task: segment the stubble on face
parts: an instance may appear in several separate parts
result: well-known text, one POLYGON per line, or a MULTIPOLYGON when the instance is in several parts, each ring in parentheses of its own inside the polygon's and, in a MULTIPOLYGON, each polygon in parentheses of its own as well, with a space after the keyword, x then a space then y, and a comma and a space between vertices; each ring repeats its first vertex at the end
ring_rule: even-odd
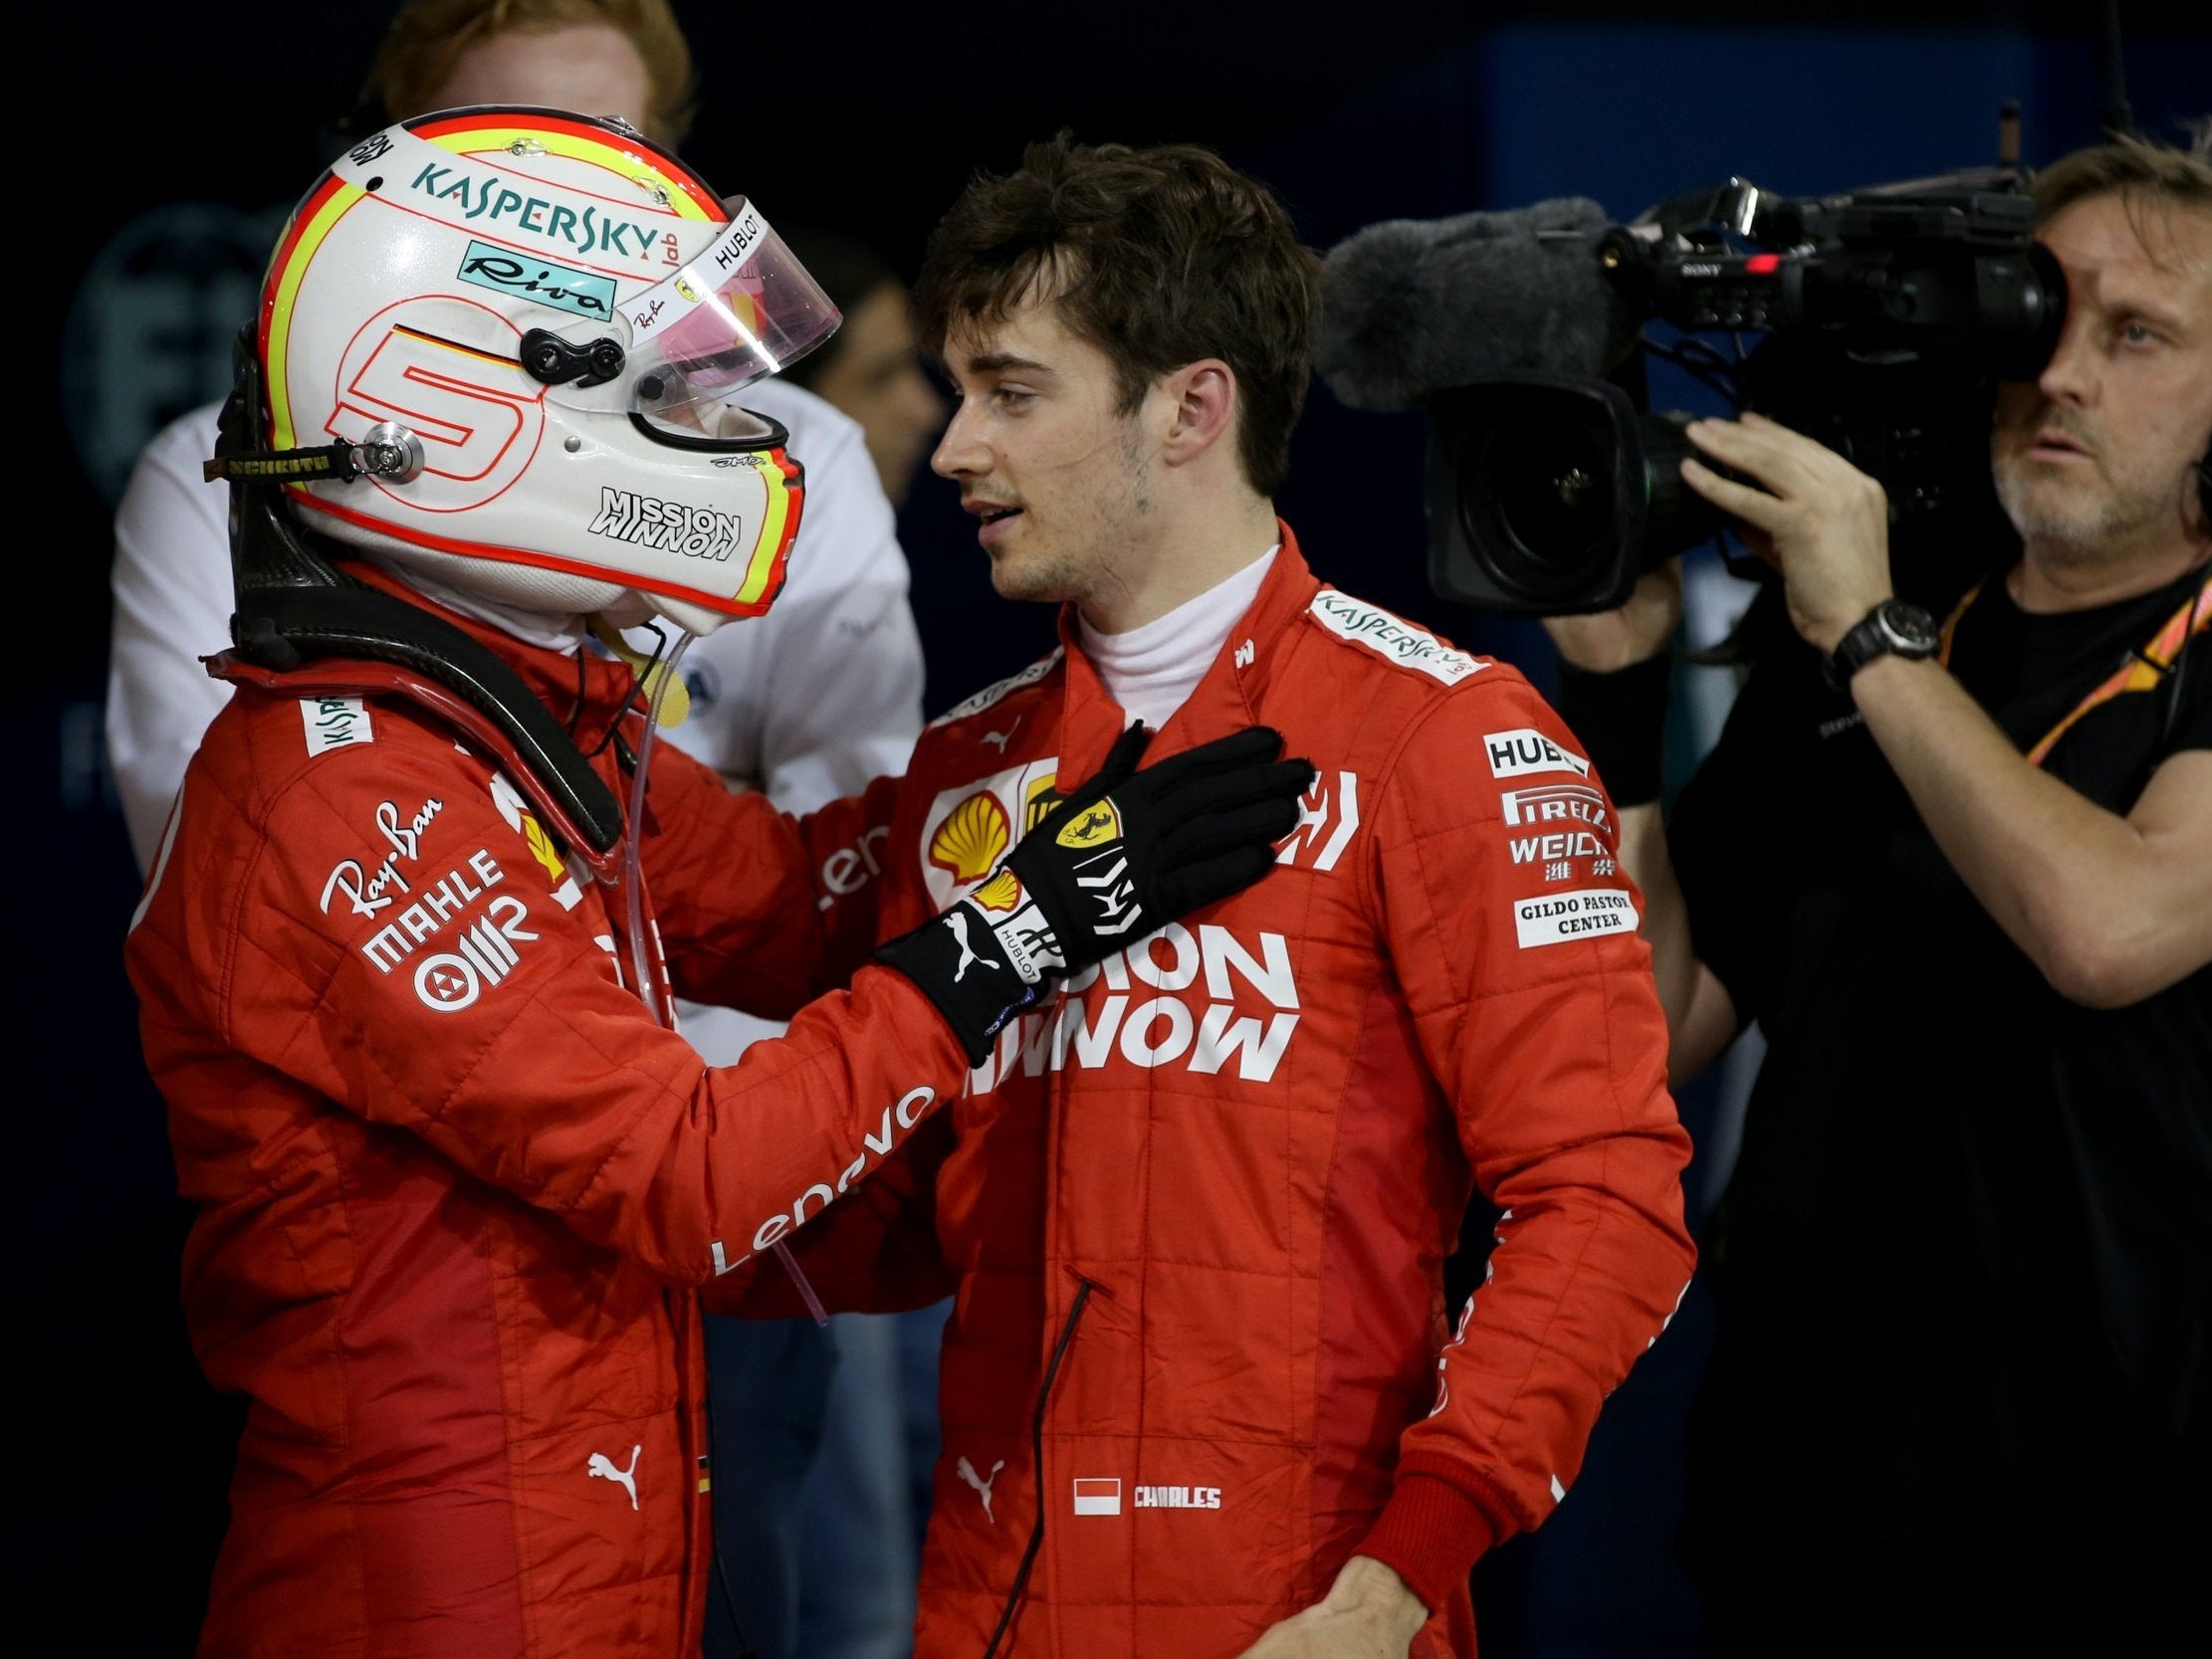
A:
POLYGON ((2024 540, 2085 547, 2133 536, 2177 513, 2179 501, 2171 480, 2139 454, 2113 455, 2085 421, 2043 398, 2032 387, 2008 388, 2000 395, 1999 419, 1991 450, 1998 501, 2024 540), (2054 466, 2028 455, 2027 446, 2040 431, 2060 431, 2082 447, 2083 459, 2054 466))
POLYGON ((1127 595, 1127 580, 1122 567, 1153 506, 1135 423, 1123 419, 1108 442, 1077 461, 1094 471, 1088 489, 1067 492, 1043 510, 1054 517, 1024 527, 1036 531, 1033 538, 994 552, 991 573, 995 591, 1004 598, 1050 602, 1100 602, 1127 595))

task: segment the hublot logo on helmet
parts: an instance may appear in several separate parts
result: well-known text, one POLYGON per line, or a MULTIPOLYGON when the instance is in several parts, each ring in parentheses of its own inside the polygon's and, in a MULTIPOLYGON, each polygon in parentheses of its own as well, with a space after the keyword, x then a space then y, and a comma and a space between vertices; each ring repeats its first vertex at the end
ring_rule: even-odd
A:
POLYGON ((602 487, 600 512, 587 528, 590 532, 653 549, 673 551, 689 558, 728 561, 744 531, 740 515, 699 508, 602 487))

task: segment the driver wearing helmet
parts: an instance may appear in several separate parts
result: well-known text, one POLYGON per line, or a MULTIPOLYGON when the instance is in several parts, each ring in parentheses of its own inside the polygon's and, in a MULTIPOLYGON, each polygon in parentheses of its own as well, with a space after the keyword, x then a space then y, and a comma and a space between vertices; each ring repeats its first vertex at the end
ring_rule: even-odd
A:
POLYGON ((742 408, 743 388, 825 338, 838 316, 765 221, 621 123, 536 108, 470 107, 399 122, 339 157, 294 210, 271 261, 210 475, 231 483, 235 643, 209 666, 238 687, 185 773, 125 946, 148 1067, 165 1095, 181 1190, 199 1206, 182 1287, 196 1349, 211 1380, 248 1401, 202 1654, 679 1655, 697 1650, 711 1565, 699 1295, 738 1288, 956 1093, 999 1026, 1063 975, 1259 878, 1311 772, 1258 726, 1140 769, 1141 727, 1004 864, 1012 908, 963 902, 877 949, 863 839, 888 787, 795 821, 653 737, 680 711, 675 662, 690 637, 769 609, 799 541, 804 476, 778 425, 742 408), (792 1020, 787 1033, 715 1070, 671 1028, 673 993, 792 1020), (620 655, 615 629, 652 620, 672 636, 659 662, 620 655))

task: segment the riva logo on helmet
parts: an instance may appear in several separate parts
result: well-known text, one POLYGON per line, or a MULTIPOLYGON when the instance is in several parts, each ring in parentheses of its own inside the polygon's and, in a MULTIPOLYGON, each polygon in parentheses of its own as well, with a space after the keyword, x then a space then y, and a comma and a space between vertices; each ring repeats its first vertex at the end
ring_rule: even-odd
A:
POLYGON ((572 271, 546 262, 519 259, 509 251, 472 240, 457 275, 463 281, 504 294, 512 294, 594 320, 606 320, 613 315, 615 284, 606 277, 572 271))
POLYGON ((646 222, 619 220, 587 204, 579 212, 571 205, 518 192, 510 180, 495 174, 432 162, 424 164, 407 186, 408 190, 460 204, 462 221, 484 221, 487 227, 508 224, 537 236, 567 243, 581 253, 610 252, 631 259, 642 259, 662 235, 662 228, 646 222))
POLYGON ((676 552, 685 557, 727 562, 744 532, 742 516, 675 503, 602 487, 600 512, 588 526, 590 532, 645 547, 676 552))

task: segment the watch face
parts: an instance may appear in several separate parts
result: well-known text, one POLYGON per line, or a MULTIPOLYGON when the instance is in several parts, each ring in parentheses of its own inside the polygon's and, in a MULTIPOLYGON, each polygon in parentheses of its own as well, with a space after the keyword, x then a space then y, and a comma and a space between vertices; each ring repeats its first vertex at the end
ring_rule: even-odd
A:
POLYGON ((1922 608, 1894 598, 1881 606, 1879 614, 1881 625, 1903 651, 1915 654, 1933 653, 1940 641, 1933 619, 1922 608))

